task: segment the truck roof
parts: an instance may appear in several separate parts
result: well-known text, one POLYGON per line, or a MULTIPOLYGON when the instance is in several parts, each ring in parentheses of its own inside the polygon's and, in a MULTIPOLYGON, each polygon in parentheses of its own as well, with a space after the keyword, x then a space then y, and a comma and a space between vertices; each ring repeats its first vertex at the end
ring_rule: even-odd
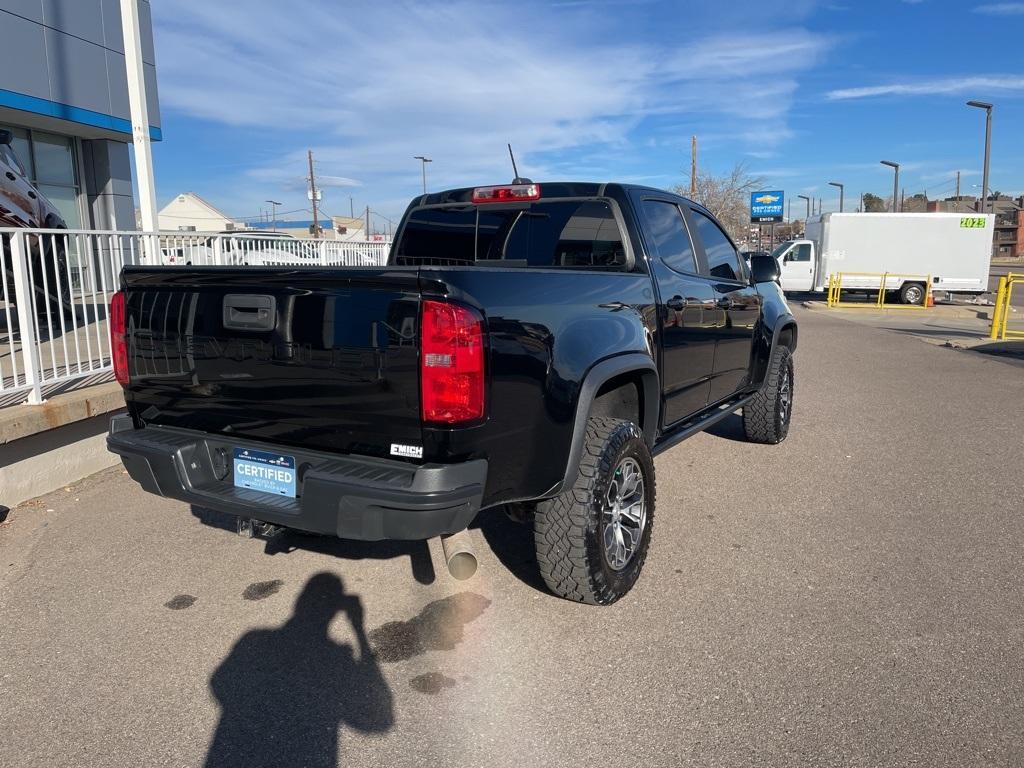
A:
MULTIPOLYGON (((541 198, 582 197, 605 196, 607 187, 614 186, 624 190, 644 190, 673 196, 684 200, 699 207, 704 208, 690 199, 669 191, 642 185, 613 182, 545 181, 530 181, 524 183, 535 183, 541 187, 541 198)), ((471 203, 473 190, 481 187, 511 185, 513 182, 500 182, 496 183, 484 183, 469 187, 455 188, 419 196, 413 200, 413 205, 436 205, 456 203, 471 203)))

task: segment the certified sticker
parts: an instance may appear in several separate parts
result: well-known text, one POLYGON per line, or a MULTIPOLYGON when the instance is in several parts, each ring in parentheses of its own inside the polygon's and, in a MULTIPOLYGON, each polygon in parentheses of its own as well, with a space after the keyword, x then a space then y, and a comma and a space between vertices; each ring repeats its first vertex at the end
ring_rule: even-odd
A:
POLYGON ((234 486, 292 498, 296 497, 296 474, 294 457, 237 447, 234 451, 234 486))

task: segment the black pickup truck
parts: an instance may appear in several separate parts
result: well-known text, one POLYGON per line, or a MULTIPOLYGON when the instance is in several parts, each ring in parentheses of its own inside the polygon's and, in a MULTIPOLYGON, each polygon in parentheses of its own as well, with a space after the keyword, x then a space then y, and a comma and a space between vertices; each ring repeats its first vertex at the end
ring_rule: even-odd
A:
POLYGON ((151 492, 264 523, 351 539, 424 539, 463 532, 481 510, 505 505, 533 523, 538 563, 548 586, 559 596, 588 603, 611 604, 633 587, 648 551, 656 505, 653 456, 742 408, 745 435, 754 442, 779 443, 790 427, 797 328, 779 287, 776 261, 756 255, 748 267, 710 212, 685 198, 654 189, 614 183, 515 183, 426 194, 414 200, 401 221, 387 267, 125 267, 110 311, 114 369, 124 388, 129 413, 113 420, 108 442, 134 479, 151 492))

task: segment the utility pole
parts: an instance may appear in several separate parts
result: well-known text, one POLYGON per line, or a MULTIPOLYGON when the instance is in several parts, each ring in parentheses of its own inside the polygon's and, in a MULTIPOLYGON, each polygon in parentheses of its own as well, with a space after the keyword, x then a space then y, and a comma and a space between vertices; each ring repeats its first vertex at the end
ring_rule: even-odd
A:
POLYGON ((695 200, 697 192, 697 136, 693 135, 691 138, 691 170, 690 193, 690 198, 695 200))
POLYGON ((350 218, 354 220, 354 203, 353 198, 350 194, 350 218))
POLYGON ((959 202, 960 194, 960 190, 961 172, 958 170, 956 173, 956 189, 955 196, 959 202))
POLYGON ((366 240, 369 241, 370 237, 370 210, 367 204, 365 211, 365 232, 366 240))
POLYGON ((308 150, 309 179, 313 216, 313 238, 319 238, 320 233, 318 205, 318 196, 315 181, 313 157, 312 151, 308 150))
POLYGON ((270 200, 264 201, 272 205, 272 211, 273 231, 277 232, 276 223, 277 225, 276 212, 276 207, 282 204, 281 202, 270 200))

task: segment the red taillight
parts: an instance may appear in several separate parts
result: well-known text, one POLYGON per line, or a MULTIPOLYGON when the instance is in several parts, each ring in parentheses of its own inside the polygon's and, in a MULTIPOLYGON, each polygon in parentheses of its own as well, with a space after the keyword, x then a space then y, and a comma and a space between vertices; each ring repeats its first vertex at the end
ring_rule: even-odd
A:
POLYGON ((482 316, 471 309, 455 304, 426 300, 422 305, 421 342, 421 402, 423 421, 430 423, 451 425, 482 419, 484 411, 484 345, 482 316))
POLYGON ((111 341, 112 363, 116 380, 123 386, 128 386, 129 380, 128 355, 126 337, 126 326, 125 295, 121 290, 112 295, 110 307, 109 324, 111 341))
POLYGON ((511 202, 536 200, 540 198, 540 184, 518 184, 512 185, 481 187, 473 189, 472 202, 477 203, 511 202))

